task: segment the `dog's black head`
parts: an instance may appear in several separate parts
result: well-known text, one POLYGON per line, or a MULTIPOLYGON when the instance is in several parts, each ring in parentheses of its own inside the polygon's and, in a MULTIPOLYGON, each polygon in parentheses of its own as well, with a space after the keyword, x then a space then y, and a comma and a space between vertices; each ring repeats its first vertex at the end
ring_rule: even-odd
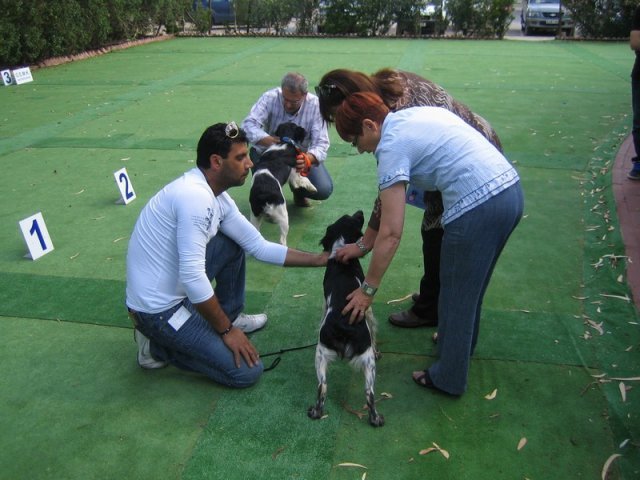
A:
POLYGON ((287 137, 293 140, 297 143, 301 143, 304 139, 306 134, 306 130, 292 122, 284 122, 279 125, 274 133, 278 138, 287 137))
POLYGON ((344 215, 334 223, 328 227, 327 227, 325 235, 320 242, 324 251, 331 251, 335 242, 342 237, 345 244, 357 242, 356 241, 363 235, 362 230, 364 223, 364 216, 362 211, 360 209, 352 215, 344 215))

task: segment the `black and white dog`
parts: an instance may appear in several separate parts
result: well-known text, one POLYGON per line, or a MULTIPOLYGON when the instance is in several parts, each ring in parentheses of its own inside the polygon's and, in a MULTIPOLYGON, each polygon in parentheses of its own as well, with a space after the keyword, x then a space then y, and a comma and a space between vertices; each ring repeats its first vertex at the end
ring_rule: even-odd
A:
POLYGON ((291 139, 293 142, 281 142, 266 149, 257 163, 253 174, 249 200, 251 208, 250 222, 259 229, 263 220, 277 224, 280 229, 280 243, 285 246, 289 228, 288 213, 282 188, 287 181, 293 190, 302 188, 314 193, 317 191, 309 179, 296 171, 296 157, 298 153, 296 145, 303 141, 306 133, 305 129, 291 122, 287 122, 279 125, 274 136, 291 139))
POLYGON ((364 274, 358 259, 352 259, 347 264, 335 260, 336 250, 349 243, 354 243, 361 237, 364 220, 363 211, 358 211, 353 215, 345 215, 327 228, 325 236, 320 243, 325 251, 331 251, 323 282, 325 303, 318 344, 316 349, 315 364, 319 384, 316 404, 308 409, 308 416, 314 419, 322 418, 327 392, 327 368, 329 363, 338 357, 350 360, 351 365, 364 371, 365 381, 365 392, 370 424, 376 426, 384 426, 384 417, 375 410, 374 387, 376 372, 375 321, 371 308, 365 312, 365 321, 349 325, 349 316, 342 315, 342 311, 347 303, 346 296, 362 285, 364 274))

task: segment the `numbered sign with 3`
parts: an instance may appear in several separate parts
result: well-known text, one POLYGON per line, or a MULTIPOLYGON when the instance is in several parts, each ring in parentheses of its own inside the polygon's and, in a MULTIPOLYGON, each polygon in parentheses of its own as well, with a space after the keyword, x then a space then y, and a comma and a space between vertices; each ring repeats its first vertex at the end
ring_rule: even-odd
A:
POLYGON ((14 84, 14 80, 12 74, 10 70, 2 70, 0 73, 4 86, 9 86, 14 84))
POLYGON ((129 203, 135 199, 136 195, 126 169, 127 168, 123 168, 113 173, 115 180, 120 192, 120 197, 116 203, 125 204, 125 205, 129 203))
POLYGON ((41 212, 40 212, 19 222, 19 225, 26 243, 29 250, 28 258, 35 260, 54 250, 54 248, 41 212))

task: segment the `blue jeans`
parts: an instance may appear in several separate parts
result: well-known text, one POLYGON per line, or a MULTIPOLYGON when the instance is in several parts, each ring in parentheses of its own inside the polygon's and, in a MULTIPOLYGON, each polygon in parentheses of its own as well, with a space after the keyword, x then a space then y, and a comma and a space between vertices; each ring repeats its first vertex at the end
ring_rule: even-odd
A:
POLYGON ((633 160, 635 162, 640 154, 640 78, 636 78, 632 76, 631 84, 632 86, 632 136, 635 152, 633 160))
MULTIPOLYGON (((187 298, 183 302, 161 313, 153 314, 136 312, 137 329, 150 339, 151 354, 156 360, 165 361, 179 368, 203 374, 218 383, 231 387, 241 388, 251 386, 257 382, 263 371, 263 363, 251 368, 243 360, 240 368, 236 367, 233 354, 207 320, 202 317, 187 298), (173 314, 183 306, 192 314, 177 331, 169 322, 173 314)), ((206 252, 206 270, 208 278, 215 281, 215 295, 223 310, 230 319, 235 319, 244 307, 245 283, 245 253, 237 244, 224 234, 218 233, 208 244, 206 252)))
MULTIPOLYGON (((317 191, 315 194, 302 189, 298 192, 301 197, 309 198, 315 200, 325 200, 329 198, 333 191, 333 181, 323 161, 318 164, 313 166, 309 171, 308 178, 312 184, 316 187, 317 191)), ((250 150, 250 157, 255 166, 259 161, 260 156, 253 146, 250 150)))
POLYGON ((431 380, 437 388, 454 395, 461 395, 466 390, 469 365, 478 338, 482 301, 497 261, 510 235, 522 217, 524 201, 520 183, 516 183, 504 191, 444 226, 440 268, 440 292, 438 304, 438 359, 429 369, 431 380))

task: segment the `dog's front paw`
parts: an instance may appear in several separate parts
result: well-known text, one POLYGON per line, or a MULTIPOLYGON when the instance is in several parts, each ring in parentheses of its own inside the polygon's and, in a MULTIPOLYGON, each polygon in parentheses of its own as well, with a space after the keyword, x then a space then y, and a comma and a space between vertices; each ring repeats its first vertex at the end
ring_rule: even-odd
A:
POLYGON ((377 427, 379 427, 384 426, 385 422, 384 416, 380 414, 376 413, 374 413, 369 415, 369 422, 372 426, 377 427))
POLYGON ((323 410, 320 408, 315 407, 317 406, 313 406, 309 408, 307 413, 310 418, 315 420, 320 419, 321 419, 323 415, 323 410))

